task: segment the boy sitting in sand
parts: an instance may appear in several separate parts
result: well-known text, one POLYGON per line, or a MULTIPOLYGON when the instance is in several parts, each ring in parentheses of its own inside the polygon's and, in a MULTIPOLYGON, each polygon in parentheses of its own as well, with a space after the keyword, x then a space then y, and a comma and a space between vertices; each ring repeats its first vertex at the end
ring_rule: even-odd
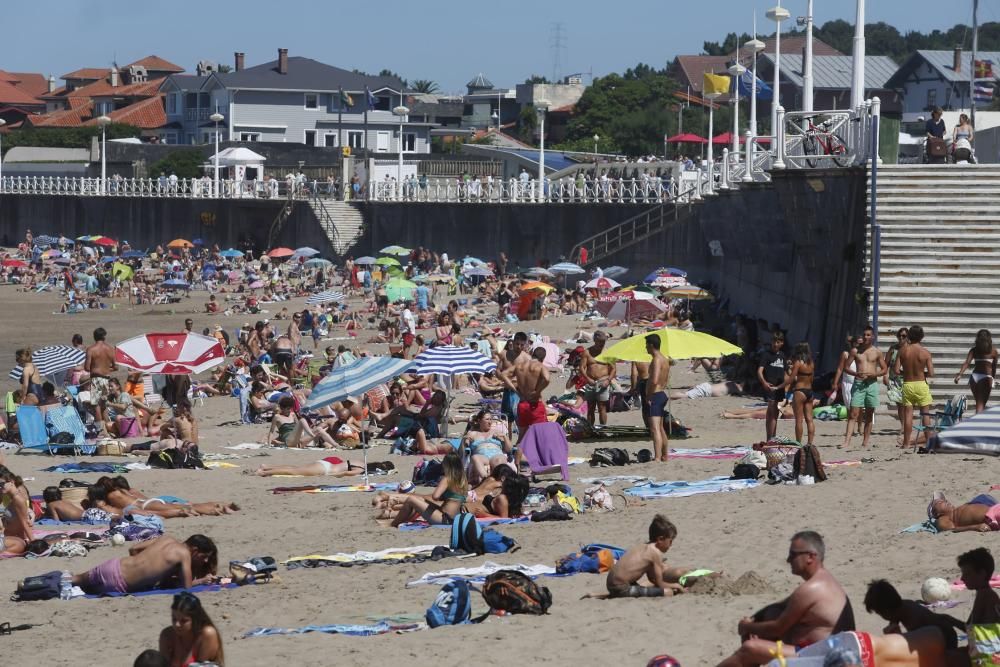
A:
POLYGON ((886 634, 899 634, 931 626, 939 628, 945 640, 945 647, 948 651, 957 647, 956 627, 964 631, 965 627, 963 623, 951 616, 932 612, 920 603, 913 600, 904 600, 893 586, 885 578, 870 582, 864 601, 868 613, 874 613, 890 623, 883 631, 886 634))
POLYGON ((629 597, 654 597, 671 596, 682 593, 685 589, 677 582, 688 570, 680 568, 664 568, 663 555, 670 549, 678 531, 673 523, 661 514, 657 514, 649 526, 649 542, 629 549, 608 572, 607 587, 610 598, 629 597), (637 583, 645 575, 652 586, 642 586, 637 583))
POLYGON ((997 664, 1000 659, 1000 652, 996 651, 996 647, 1000 641, 1000 597, 991 587, 990 581, 993 575, 995 567, 994 559, 988 549, 981 547, 962 554, 956 559, 961 571, 961 580, 969 590, 975 591, 973 607, 966 623, 966 630, 969 638, 968 645, 971 662, 973 666, 997 664))

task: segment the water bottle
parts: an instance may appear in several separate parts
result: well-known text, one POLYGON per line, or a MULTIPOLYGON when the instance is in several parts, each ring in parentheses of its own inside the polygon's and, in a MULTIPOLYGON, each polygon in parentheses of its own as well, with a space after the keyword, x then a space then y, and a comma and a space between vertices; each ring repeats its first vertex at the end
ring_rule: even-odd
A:
POLYGON ((63 571, 60 578, 60 600, 69 600, 72 596, 72 577, 71 573, 67 571, 63 571))

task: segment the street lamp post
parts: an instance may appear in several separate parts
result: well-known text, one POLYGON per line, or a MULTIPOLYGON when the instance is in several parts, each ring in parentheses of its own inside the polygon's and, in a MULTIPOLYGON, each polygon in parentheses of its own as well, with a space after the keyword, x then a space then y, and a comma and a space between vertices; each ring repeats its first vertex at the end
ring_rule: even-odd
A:
POLYGON ((754 17, 754 38, 744 43, 744 47, 752 52, 752 73, 751 92, 750 109, 749 128, 753 137, 757 137, 757 54, 765 48, 765 44, 756 38, 756 20, 754 17))
POLYGON ((539 159, 539 199, 544 200, 545 194, 545 117, 550 103, 546 100, 536 100, 535 103, 537 116, 539 123, 539 144, 540 148, 539 159))
MULTIPOLYGON (((2 134, 0 134, 0 192, 4 191, 3 190, 2 165, 2 134)), ((6 121, 0 117, 0 130, 6 123, 6 121)))
POLYGON ((220 196, 219 158, 219 124, 225 117, 216 110, 209 118, 215 125, 215 133, 214 137, 215 141, 214 172, 214 188, 215 198, 220 196))
POLYGON ((402 104, 392 109, 392 113, 399 118, 398 158, 397 179, 397 191, 400 195, 402 192, 403 151, 403 139, 404 119, 409 113, 409 108, 402 104))
POLYGON ((593 138, 595 148, 594 151, 594 159, 596 165, 598 161, 598 146, 600 138, 599 134, 595 134, 592 138, 593 138))
POLYGON ((499 146, 499 135, 501 130, 500 123, 499 107, 498 110, 491 115, 491 119, 496 121, 497 126, 496 130, 496 134, 494 138, 494 144, 499 146))
POLYGON ((736 162, 739 163, 739 110, 740 92, 739 87, 742 80, 742 76, 746 69, 739 62, 739 49, 737 49, 737 59, 735 63, 727 69, 734 78, 734 110, 733 115, 732 146, 731 150, 736 162))
POLYGON ((777 108, 780 104, 780 40, 781 22, 788 19, 790 15, 789 11, 780 6, 780 0, 778 4, 767 11, 767 17, 776 23, 774 66, 772 109, 771 114, 771 136, 777 137, 777 108))
POLYGON ((106 183, 106 126, 111 123, 111 119, 107 115, 102 115, 96 119, 97 124, 101 127, 102 142, 101 147, 101 177, 100 194, 107 194, 106 183))

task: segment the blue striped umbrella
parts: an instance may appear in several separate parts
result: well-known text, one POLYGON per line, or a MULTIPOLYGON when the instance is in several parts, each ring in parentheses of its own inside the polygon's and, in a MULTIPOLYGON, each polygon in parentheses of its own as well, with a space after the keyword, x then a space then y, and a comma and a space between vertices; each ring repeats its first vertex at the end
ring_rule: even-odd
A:
MULTIPOLYGON (((67 370, 83 364, 86 356, 85 351, 67 345, 52 345, 35 350, 32 354, 32 360, 41 375, 45 376, 67 370)), ((11 379, 20 381, 23 370, 22 366, 18 365, 8 374, 11 379)))
POLYGON ((376 260, 374 257, 369 256, 359 257, 356 261, 355 259, 355 264, 360 265, 370 266, 375 264, 376 260))
POLYGON ((412 367, 415 361, 388 357, 362 357, 351 363, 334 369, 314 387, 305 405, 306 409, 317 409, 352 396, 360 395, 378 385, 389 381, 412 367))
POLYGON ((59 240, 58 237, 54 237, 49 235, 40 235, 33 238, 33 245, 40 247, 45 247, 55 245, 57 244, 59 240))
POLYGON ((414 358, 415 365, 415 373, 423 375, 432 374, 451 375, 467 373, 486 373, 496 370, 496 365, 492 360, 476 350, 470 348, 450 345, 431 347, 414 358))
POLYGON ((549 271, 556 274, 576 275, 585 273, 584 269, 578 265, 570 262, 563 262, 549 267, 549 271))
POLYGON ((344 293, 330 290, 332 291, 326 291, 315 294, 307 298, 306 303, 310 305, 320 304, 335 301, 341 301, 346 298, 344 293))
MULTIPOLYGON (((982 413, 965 418, 956 424, 942 430, 932 439, 928 449, 937 452, 1000 456, 1000 406, 987 409, 982 413)), ((961 400, 957 397, 950 401, 943 414, 948 414, 954 419, 959 414, 954 402, 961 400)))

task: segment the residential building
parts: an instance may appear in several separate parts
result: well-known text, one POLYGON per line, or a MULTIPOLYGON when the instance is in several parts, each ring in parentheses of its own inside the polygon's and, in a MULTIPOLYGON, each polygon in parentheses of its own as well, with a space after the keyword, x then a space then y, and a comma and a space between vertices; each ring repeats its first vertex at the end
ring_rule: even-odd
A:
MULTIPOLYGON (((850 105, 853 80, 853 58, 846 55, 816 55, 813 59, 813 108, 817 110, 848 109, 850 105)), ((876 95, 880 98, 883 113, 893 115, 900 114, 902 107, 902 97, 889 83, 898 67, 890 56, 865 56, 865 69, 864 96, 867 100, 876 95)), ((780 68, 781 86, 779 91, 782 105, 788 111, 801 110, 803 97, 803 56, 796 53, 782 54, 780 68)), ((768 53, 758 57, 758 76, 770 85, 773 80, 774 57, 768 53)), ((770 113, 770 103, 759 105, 765 115, 770 113)))
POLYGON ((430 149, 428 134, 431 123, 403 117, 403 137, 399 136, 400 118, 391 112, 401 101, 401 82, 395 78, 371 76, 331 66, 309 58, 288 55, 287 49, 278 49, 278 59, 252 67, 245 67, 244 53, 235 53, 235 69, 228 73, 211 72, 201 77, 171 75, 163 84, 161 90, 166 96, 167 125, 163 131, 166 142, 201 143, 214 132, 214 124, 208 119, 216 110, 226 118, 220 125, 222 138, 240 142, 284 142, 331 148, 350 147, 355 150, 365 147, 376 153, 427 153, 430 149))
MULTIPOLYGON (((959 110, 968 110, 970 106, 969 92, 972 57, 970 52, 957 48, 952 51, 946 50, 918 50, 901 64, 886 84, 902 92, 903 121, 915 120, 917 116, 927 115, 934 107, 939 106, 946 111, 959 110)), ((992 61, 992 74, 989 78, 994 84, 1000 77, 1000 52, 988 51, 977 53, 977 60, 992 61)))
POLYGON ((457 128, 461 127, 463 115, 464 104, 462 96, 451 96, 421 93, 407 93, 406 98, 406 104, 410 109, 410 119, 415 122, 425 122, 438 127, 457 128))
POLYGON ((19 127, 26 117, 39 114, 45 111, 45 102, 38 97, 48 91, 48 82, 43 74, 33 73, 16 73, 0 70, 0 116, 5 122, 4 126, 8 129, 19 127))
POLYGON ((501 125, 507 125, 518 120, 520 112, 520 108, 514 90, 496 88, 483 73, 480 73, 466 84, 467 92, 463 97, 462 127, 484 129, 501 125))

